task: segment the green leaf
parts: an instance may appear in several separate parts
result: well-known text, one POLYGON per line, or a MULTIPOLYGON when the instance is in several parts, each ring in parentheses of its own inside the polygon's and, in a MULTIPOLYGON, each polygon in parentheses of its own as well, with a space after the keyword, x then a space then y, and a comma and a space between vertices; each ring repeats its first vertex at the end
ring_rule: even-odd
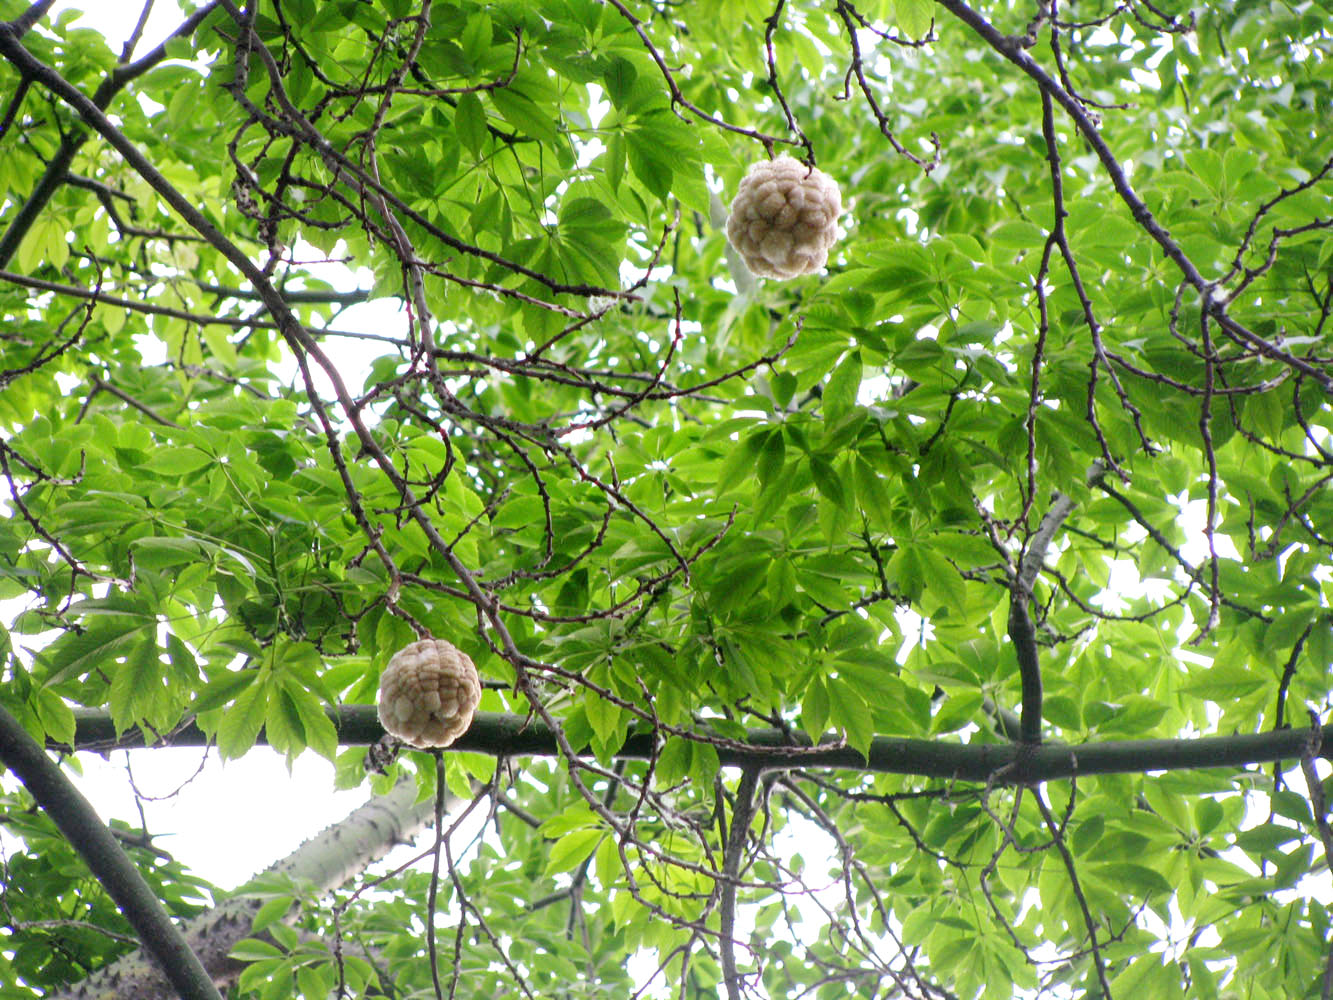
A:
POLYGON ((196 472, 211 464, 215 461, 212 456, 196 448, 190 447, 168 447, 154 451, 144 464, 145 469, 168 476, 181 476, 196 472))
POLYGON ((693 747, 690 777, 697 787, 711 787, 720 768, 720 760, 716 747, 709 743, 695 743, 693 747))
POLYGON ((338 753, 339 741, 337 729, 332 721, 316 701, 313 710, 309 707, 309 703, 300 699, 296 699, 304 732, 306 744, 319 755, 330 761, 335 761, 338 753))
POLYGON ((819 492, 841 509, 846 510, 850 509, 850 493, 845 487, 842 479, 829 460, 819 455, 813 455, 810 459, 810 468, 814 482, 819 492))
POLYGON ((544 874, 548 876, 573 870, 590 857, 606 834, 599 828, 575 830, 565 834, 553 843, 547 857, 544 874))
POLYGON ((773 561, 769 568, 767 579, 766 591, 768 595, 778 607, 788 604, 796 599, 796 578, 794 568, 790 560, 785 558, 778 558, 773 561))
POLYGON ((926 590, 940 600, 943 605, 951 611, 961 616, 966 612, 966 585, 962 576, 949 560, 932 549, 925 546, 918 548, 917 554, 921 561, 926 590))
POLYGON ((622 736, 623 712, 618 706, 598 696, 591 696, 586 700, 584 705, 588 720, 599 740, 606 742, 622 736))
POLYGON ((197 563, 208 552, 206 544, 195 538, 167 536, 151 536, 133 540, 131 544, 138 565, 152 569, 160 569, 197 563))
POLYGON ((562 201, 558 219, 558 224, 561 229, 585 229, 595 232, 605 226, 608 221, 612 219, 612 214, 608 206, 599 199, 589 196, 567 198, 562 201))
POLYGON ((828 689, 822 676, 816 675, 807 688, 801 706, 801 715, 802 727, 812 740, 818 741, 826 730, 831 709, 828 689))
POLYGON ((38 662, 46 669, 45 683, 50 687, 100 668, 111 668, 115 659, 124 653, 147 629, 142 621, 113 619, 99 621, 82 634, 66 633, 38 655, 38 662))
POLYGON ((854 479, 858 504, 873 526, 883 529, 890 525, 893 506, 893 501, 885 484, 875 470, 864 459, 858 458, 854 465, 854 479))
POLYGON ((276 896, 265 901, 256 913, 251 926, 252 931, 259 932, 271 927, 278 921, 283 919, 296 904, 296 900, 290 896, 276 896))
POLYGON ((76 733, 76 721, 73 711, 61 697, 48 688, 40 688, 33 694, 32 707, 45 732, 50 739, 67 746, 73 746, 76 733))
POLYGON ((1110 884, 1124 886, 1136 896, 1145 897, 1156 894, 1169 895, 1173 893, 1175 888, 1161 872, 1150 866, 1128 863, 1097 865, 1097 874, 1110 884))
POLYGON ((245 688, 228 710, 224 713, 216 735, 218 748, 224 758, 235 759, 241 756, 253 746, 263 725, 268 708, 268 697, 267 684, 255 683, 245 688))
POLYGON ((1031 250, 1042 245, 1046 237, 1046 231, 1034 223, 1023 220, 1010 219, 1003 222, 992 229, 988 235, 992 243, 997 247, 1020 250, 1031 250))
POLYGON ((927 382, 935 380, 940 366, 947 356, 943 348, 936 340, 923 338, 914 340, 894 354, 894 363, 911 377, 927 382))
POLYGON ((59 271, 69 258, 70 249, 67 240, 72 229, 67 218, 51 212, 46 212, 38 216, 32 223, 19 247, 17 257, 20 268, 30 274, 45 265, 59 271))
POLYGON ((540 827, 541 834, 545 837, 555 839, 570 831, 588 827, 596 827, 600 821, 599 816, 585 805, 577 805, 565 810, 548 818, 540 827))
POLYGON ((520 134, 553 145, 559 139, 554 109, 543 107, 519 91, 510 87, 491 90, 488 94, 502 117, 514 126, 520 134))
POLYGON ((233 700, 240 692, 253 683, 260 673, 256 670, 227 671, 207 683, 191 705, 194 712, 201 713, 223 706, 233 700))
POLYGON ((269 958, 280 958, 285 953, 270 943, 256 938, 246 938, 237 942, 228 953, 229 957, 245 962, 254 962, 269 958))
POLYGON ((109 708, 118 732, 122 732, 144 715, 153 702, 154 690, 161 685, 163 679, 158 645, 150 639, 145 639, 131 647, 124 662, 114 666, 110 688, 109 708))
POLYGON ((898 591, 914 603, 918 602, 925 586, 926 571, 924 561, 916 545, 904 545, 895 554, 887 567, 890 579, 898 591))
POLYGON ((834 726, 844 731, 848 744, 868 757, 870 744, 874 734, 874 724, 870 708, 861 694, 852 684, 840 679, 829 679, 827 683, 828 691, 828 716, 834 726))
POLYGON ((758 465, 758 476, 761 487, 766 487, 776 479, 781 473, 785 463, 785 448, 784 435, 781 428, 777 428, 768 434, 760 450, 758 465))
POLYGON ((899 27, 914 39, 922 39, 930 30, 930 23, 934 14, 934 4, 927 0, 893 0, 893 10, 899 27))
POLYGON ((1314 852, 1314 844, 1305 844, 1293 848, 1289 853, 1279 856, 1273 876, 1273 885, 1275 889, 1283 889, 1295 886, 1299 880, 1311 871, 1314 852))
POLYGON ((660 199, 666 199, 672 189, 673 171, 671 164, 662 158, 660 147, 654 145, 654 136, 650 133, 646 135, 640 129, 627 133, 627 157, 632 172, 648 191, 660 199))
POLYGON ((674 785, 688 774, 692 760, 692 751, 693 743, 680 737, 669 738, 658 757, 655 774, 659 787, 674 785))
POLYGON ((293 758, 305 748, 305 735, 300 712, 295 704, 289 691, 283 686, 272 691, 268 699, 264 719, 264 731, 269 744, 278 752, 293 758))
POLYGON ((296 973, 297 985, 302 997, 322 997, 330 995, 335 989, 336 985, 331 962, 319 965, 305 965, 297 968, 296 973))
POLYGON ((950 694, 944 701, 932 721, 931 731, 935 733, 945 733, 955 731, 979 720, 983 698, 979 692, 962 691, 950 694))
POLYGON ((454 115, 454 124, 459 140, 477 157, 481 156, 488 138, 486 115, 480 99, 475 93, 466 93, 459 96, 454 115))
POLYGON ((724 496, 735 488, 753 469, 763 448, 768 441, 767 433, 761 430, 753 432, 740 443, 729 448, 718 475, 716 490, 717 496, 724 496))
POLYGON ((851 351, 836 367, 831 374, 823 392, 823 403, 827 421, 834 424, 855 405, 862 376, 862 365, 860 351, 851 351))
POLYGON ((761 528, 774 518, 782 508, 788 496, 790 481, 784 477, 776 476, 761 491, 758 500, 753 509, 753 519, 752 523, 755 529, 761 528))
POLYGON ((226 368, 233 368, 237 363, 237 353, 231 342, 227 331, 222 328, 214 326, 204 326, 200 331, 200 335, 208 347, 210 356, 220 362, 226 368))
POLYGON ((1258 854, 1269 854, 1275 852, 1277 847, 1299 837, 1301 832, 1292 828, 1272 823, 1264 823, 1246 830, 1234 837, 1234 846, 1245 851, 1258 854))
POLYGON ((619 193, 623 181, 627 157, 627 141, 623 133, 617 131, 606 144, 605 165, 607 180, 613 191, 619 193))
POLYGON ((467 59, 475 65, 481 65, 489 52, 492 40, 492 20, 489 14, 481 10, 468 18, 467 24, 459 40, 463 52, 467 59))
POLYGON ((633 86, 637 77, 637 71, 629 60, 621 56, 615 56, 608 60, 603 76, 608 97, 617 108, 623 109, 627 107, 633 92, 633 86))

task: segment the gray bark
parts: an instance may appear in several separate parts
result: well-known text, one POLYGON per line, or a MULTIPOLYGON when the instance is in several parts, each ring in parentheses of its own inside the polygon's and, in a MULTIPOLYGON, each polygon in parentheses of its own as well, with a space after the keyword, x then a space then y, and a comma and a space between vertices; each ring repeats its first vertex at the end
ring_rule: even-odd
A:
MULTIPOLYGON (((265 870, 265 874, 278 873, 311 885, 324 892, 340 886, 397 845, 408 841, 433 821, 433 801, 418 802, 416 783, 407 778, 385 795, 375 797, 265 870)), ((245 966, 228 956, 233 946, 250 935, 252 921, 263 900, 245 894, 243 886, 236 895, 188 922, 183 928, 186 940, 216 984, 222 987, 233 982, 245 966)), ((158 968, 140 950, 127 955, 47 1000, 175 1000, 176 994, 158 968)))

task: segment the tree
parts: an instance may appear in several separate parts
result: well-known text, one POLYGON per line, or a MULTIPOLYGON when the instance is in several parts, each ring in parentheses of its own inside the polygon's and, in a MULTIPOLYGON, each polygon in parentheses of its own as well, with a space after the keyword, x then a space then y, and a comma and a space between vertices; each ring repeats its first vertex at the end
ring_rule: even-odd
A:
MULTIPOLYGON (((734 0, 722 6, 611 0, 291 0, 187 2, 180 29, 159 48, 114 50, 49 4, 0 0, 0 386, 0 461, 10 518, 0 526, 0 594, 6 601, 4 709, 51 752, 193 740, 238 757, 258 743, 335 759, 341 783, 387 790, 404 774, 485 824, 437 823, 431 870, 359 876, 334 893, 267 884, 234 995, 892 997, 1320 997, 1333 996, 1328 887, 1331 624, 1333 311, 1333 56, 1326 3, 1207 5, 734 0), (750 163, 786 152, 838 180, 846 210, 826 271, 787 282, 753 278, 724 238, 725 208, 750 163), (449 753, 385 756, 373 708, 378 674, 395 649, 431 634, 471 654, 487 687, 475 726, 449 753), (360 290, 338 288, 327 260, 365 270, 360 290), (352 304, 381 305, 374 329, 344 321, 352 304)), ((5 792, 4 998, 68 988, 135 948, 112 875, 99 890, 70 852, 90 846, 39 783, 5 792)), ((133 829, 119 828, 154 895, 182 919, 212 906, 211 890, 133 829)), ((19 775, 25 739, 15 728, 0 755, 19 775)))

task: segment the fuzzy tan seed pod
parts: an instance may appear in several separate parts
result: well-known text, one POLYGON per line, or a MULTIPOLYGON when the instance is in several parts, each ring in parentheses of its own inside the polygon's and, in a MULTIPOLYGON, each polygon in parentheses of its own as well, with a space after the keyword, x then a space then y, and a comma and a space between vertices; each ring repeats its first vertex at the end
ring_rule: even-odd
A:
POLYGON ((427 639, 409 644, 393 655, 381 676, 378 697, 378 716, 385 730, 408 744, 420 748, 447 747, 468 729, 480 699, 481 687, 478 673, 470 658, 445 640, 427 639))
POLYGON ((818 271, 826 262, 829 249, 836 240, 836 223, 841 210, 841 198, 838 185, 831 177, 786 155, 773 160, 756 163, 742 180, 732 204, 726 227, 727 237, 754 274, 783 280, 818 271))

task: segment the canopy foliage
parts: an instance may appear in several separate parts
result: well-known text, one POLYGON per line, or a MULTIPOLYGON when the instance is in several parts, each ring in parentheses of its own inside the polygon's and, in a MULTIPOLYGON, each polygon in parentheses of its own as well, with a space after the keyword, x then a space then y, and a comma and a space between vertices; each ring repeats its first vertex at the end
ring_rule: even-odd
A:
MULTIPOLYGON (((551 737, 550 756, 509 756, 503 738, 444 755, 444 779, 487 823, 439 846, 441 876, 408 869, 361 895, 306 900, 293 930, 277 922, 290 897, 274 888, 235 996, 440 996, 1010 997, 1014 996, 1329 997, 1328 852, 1319 728, 1330 707, 1333 432, 1333 50, 1328 2, 1207 4, 757 0, 649 4, 640 0, 182 0, 182 27, 159 48, 110 41, 43 4, 0 3, 0 465, 8 517, 0 526, 5 707, 47 745, 75 745, 77 707, 154 743, 190 721, 229 758, 265 743, 333 758, 347 787, 416 769, 426 795, 437 774, 426 754, 404 754, 385 777, 367 776, 365 746, 341 746, 334 707, 373 704, 379 670, 418 634, 446 638, 473 656, 486 683, 481 709, 528 719, 551 737), (725 206, 751 162, 784 152, 815 163, 842 185, 844 231, 825 272, 788 282, 753 279, 725 243, 725 206), (1151 742, 1116 773, 1077 775, 1077 744, 1280 732, 1294 726, 1310 737, 1226 766, 1168 770, 1151 742), (960 744, 1017 747, 985 780, 813 765, 810 741, 868 754, 876 736, 930 741, 945 762, 960 744), (1072 779, 1023 770, 1037 743, 1069 745, 1072 779)), ((124 923, 21 788, 6 786, 1 998, 32 997, 80 980, 131 946, 124 923)), ((197 912, 209 893, 181 864, 135 849, 171 912, 197 912)))

